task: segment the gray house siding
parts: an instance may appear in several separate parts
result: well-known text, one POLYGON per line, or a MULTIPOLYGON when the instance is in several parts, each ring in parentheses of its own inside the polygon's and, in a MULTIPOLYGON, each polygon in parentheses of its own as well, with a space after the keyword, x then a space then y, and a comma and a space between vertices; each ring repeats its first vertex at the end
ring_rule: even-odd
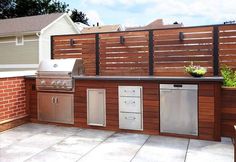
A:
POLYGON ((38 64, 39 60, 38 59, 38 41, 34 41, 30 42, 24 42, 24 45, 16 46, 16 44, 14 43, 0 43, 0 64, 38 64))
MULTIPOLYGON (((39 56, 38 58, 39 52, 39 41, 37 36, 35 35, 26 35, 28 36, 24 36, 24 44, 22 45, 16 45, 16 38, 15 36, 7 37, 1 37, 0 40, 0 65, 20 64, 38 64, 39 62, 39 56)), ((0 69, 0 71, 9 71, 16 70, 17 69, 12 68, 3 68, 5 69, 0 69)), ((24 69, 20 69, 21 70, 29 70, 33 68, 22 68, 24 69)), ((18 67, 17 70, 20 70, 19 69, 18 67)))

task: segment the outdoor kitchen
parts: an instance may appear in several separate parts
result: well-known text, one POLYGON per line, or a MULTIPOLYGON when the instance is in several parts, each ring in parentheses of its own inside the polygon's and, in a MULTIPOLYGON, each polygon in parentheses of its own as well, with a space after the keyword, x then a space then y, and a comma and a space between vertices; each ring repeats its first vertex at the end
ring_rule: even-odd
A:
POLYGON ((2 94, 7 107, 11 106, 12 110, 2 115, 6 120, 0 124, 0 131, 12 128, 27 122, 55 126, 62 126, 88 130, 111 131, 121 133, 133 133, 143 135, 156 135, 166 137, 177 137, 181 139, 194 139, 216 141, 222 141, 222 136, 233 138, 232 116, 227 116, 222 103, 222 93, 223 78, 220 74, 219 64, 222 63, 218 52, 219 48, 215 45, 217 37, 213 33, 226 26, 209 27, 171 29, 147 31, 121 32, 94 34, 84 34, 52 37, 52 59, 42 61, 34 75, 19 75, 14 77, 8 76, 1 78, 2 94), (192 74, 187 71, 192 68, 204 70, 204 74, 192 74), (23 94, 14 96, 19 90, 23 94), (184 40, 179 36, 185 34, 184 40), (171 34, 166 34, 166 30, 171 34), (10 87, 14 85, 15 89, 10 87))

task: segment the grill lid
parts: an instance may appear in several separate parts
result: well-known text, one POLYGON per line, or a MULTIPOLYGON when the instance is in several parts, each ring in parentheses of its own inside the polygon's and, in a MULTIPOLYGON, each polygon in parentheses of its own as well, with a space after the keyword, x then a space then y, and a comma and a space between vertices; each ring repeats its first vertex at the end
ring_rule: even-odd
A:
POLYGON ((41 62, 38 69, 38 74, 57 74, 68 74, 73 75, 71 76, 83 74, 83 66, 82 59, 54 59, 52 60, 45 60, 41 61, 41 62))

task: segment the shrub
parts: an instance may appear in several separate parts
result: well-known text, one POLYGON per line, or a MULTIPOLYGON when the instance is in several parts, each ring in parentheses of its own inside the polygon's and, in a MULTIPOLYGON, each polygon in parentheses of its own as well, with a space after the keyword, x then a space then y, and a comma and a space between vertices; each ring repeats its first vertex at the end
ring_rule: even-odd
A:
POLYGON ((236 71, 233 70, 229 67, 225 65, 221 68, 221 73, 224 80, 223 82, 224 86, 231 87, 236 87, 236 71))

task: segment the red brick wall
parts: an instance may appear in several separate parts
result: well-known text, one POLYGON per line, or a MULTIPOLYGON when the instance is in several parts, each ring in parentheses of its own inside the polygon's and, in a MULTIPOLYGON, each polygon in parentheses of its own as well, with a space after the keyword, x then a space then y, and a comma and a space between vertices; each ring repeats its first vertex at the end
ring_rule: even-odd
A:
POLYGON ((26 103, 25 83, 24 77, 12 77, 10 78, 0 78, 0 122, 10 119, 18 118, 27 114, 26 103))

